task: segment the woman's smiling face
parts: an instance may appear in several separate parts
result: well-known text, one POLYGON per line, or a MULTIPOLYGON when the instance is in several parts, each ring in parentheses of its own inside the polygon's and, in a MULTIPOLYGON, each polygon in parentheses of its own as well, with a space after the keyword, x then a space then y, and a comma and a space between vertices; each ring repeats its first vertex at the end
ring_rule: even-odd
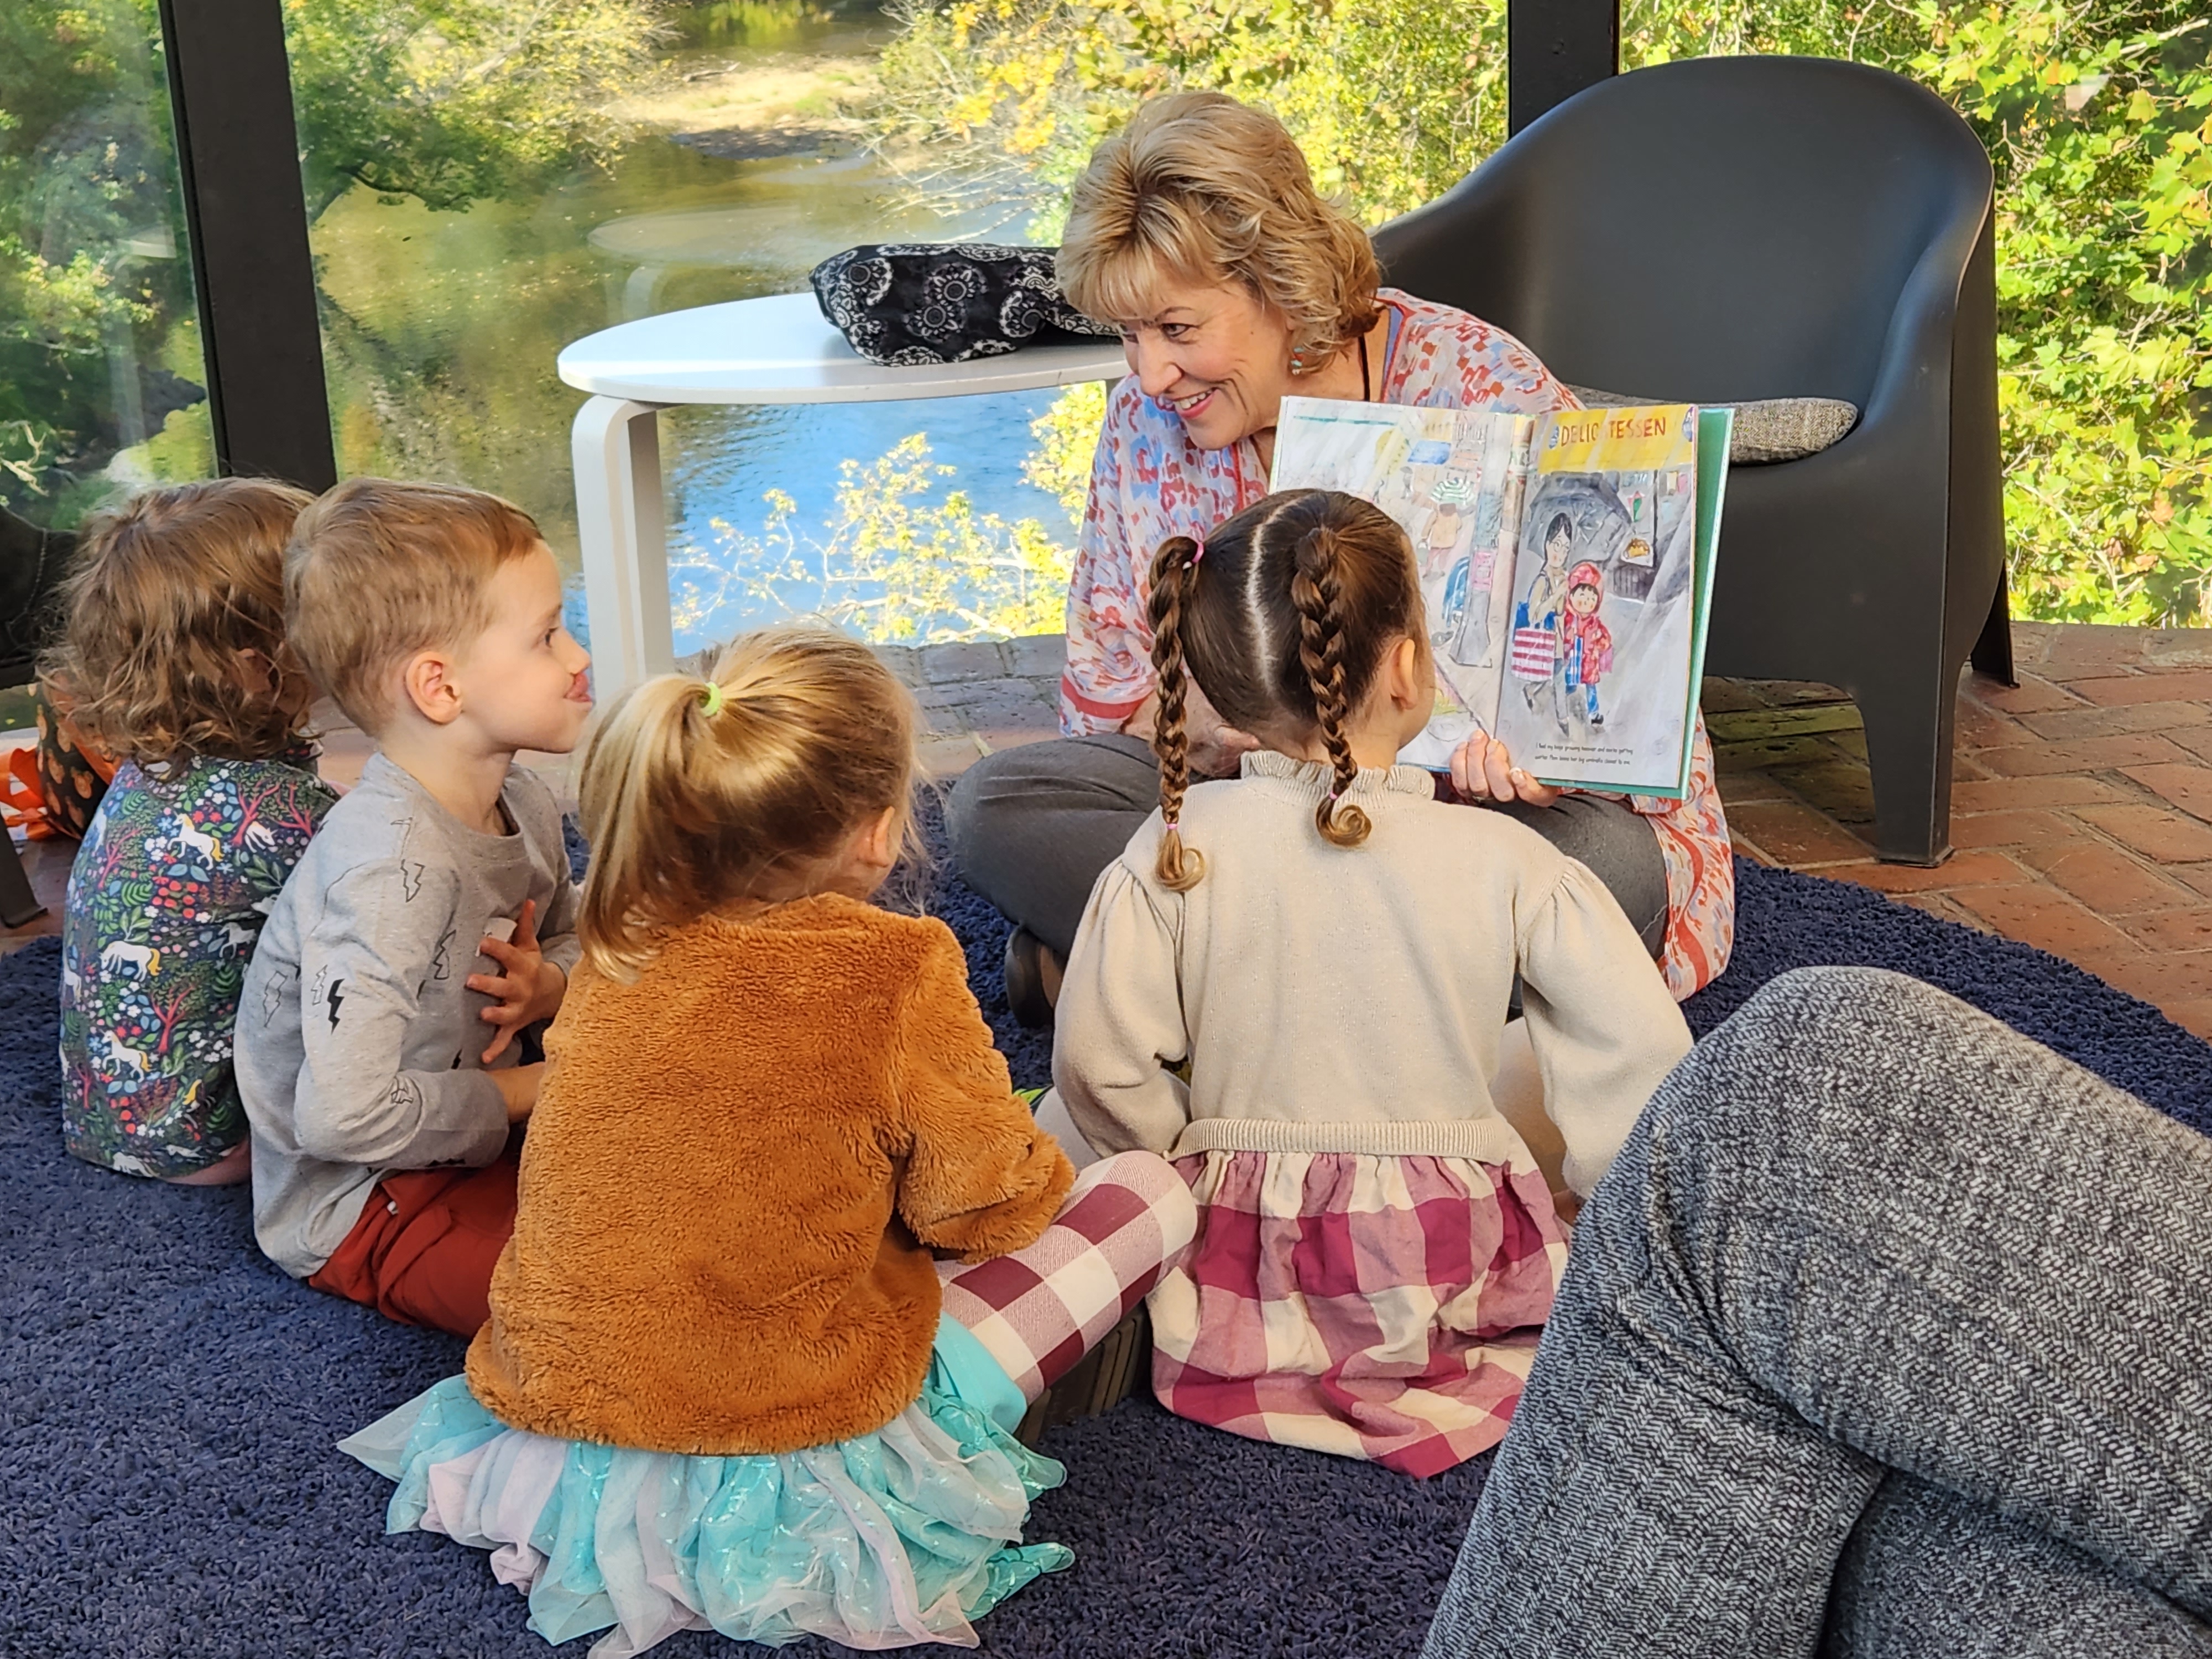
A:
POLYGON ((1290 331, 1286 324, 1243 286, 1234 284, 1164 287, 1151 315, 1120 324, 1128 364, 1145 395, 1182 421, 1194 442, 1204 449, 1218 449, 1276 426, 1280 399, 1290 388, 1290 331))

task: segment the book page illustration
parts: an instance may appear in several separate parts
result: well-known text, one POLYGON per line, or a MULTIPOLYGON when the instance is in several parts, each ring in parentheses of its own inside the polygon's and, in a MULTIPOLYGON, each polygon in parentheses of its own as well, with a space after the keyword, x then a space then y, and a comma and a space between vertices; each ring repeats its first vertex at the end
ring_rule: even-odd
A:
POLYGON ((1405 763, 1442 768, 1456 745, 1477 728, 1488 729, 1497 704, 1511 594, 1503 575, 1511 569, 1535 421, 1505 414, 1288 398, 1281 404, 1272 489, 1314 488, 1335 489, 1372 501, 1407 532, 1419 571, 1437 677, 1437 702, 1430 725, 1399 757, 1405 763))
POLYGON ((1678 787, 1691 711, 1686 684, 1698 622, 1698 410, 1680 405, 1564 412, 1545 417, 1535 434, 1535 469, 1523 504, 1508 646, 1508 671, 1498 696, 1496 731, 1521 765, 1540 778, 1640 793, 1668 793, 1678 787))

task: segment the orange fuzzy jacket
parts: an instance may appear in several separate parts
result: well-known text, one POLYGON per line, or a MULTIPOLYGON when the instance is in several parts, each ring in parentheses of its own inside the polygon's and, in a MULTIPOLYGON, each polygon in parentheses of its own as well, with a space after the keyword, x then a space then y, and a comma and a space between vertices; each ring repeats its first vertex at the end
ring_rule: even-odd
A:
POLYGON ((917 1399, 930 1359, 940 1300, 931 1249, 977 1261, 1029 1245, 1047 1227, 1073 1181, 1070 1162, 1018 1099, 967 982, 962 950, 942 921, 895 915, 846 898, 824 895, 779 906, 747 921, 709 917, 678 932, 632 986, 580 967, 547 1043, 550 1063, 522 1153, 517 1224, 490 1283, 490 1318, 469 1348, 465 1373, 475 1397, 507 1425, 554 1437, 690 1454, 776 1453, 820 1445, 879 1428, 917 1399))

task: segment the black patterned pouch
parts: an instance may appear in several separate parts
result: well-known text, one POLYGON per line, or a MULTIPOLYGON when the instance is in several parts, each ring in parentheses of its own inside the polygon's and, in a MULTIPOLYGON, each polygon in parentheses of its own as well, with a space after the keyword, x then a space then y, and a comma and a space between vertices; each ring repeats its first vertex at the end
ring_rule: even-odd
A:
POLYGON ((947 364, 1010 353, 1025 345, 1066 343, 1113 337, 1117 330, 1080 315, 1060 295, 1054 273, 1055 248, 983 244, 892 244, 857 246, 833 256, 811 270, 810 282, 824 316, 862 357, 885 367, 947 364))

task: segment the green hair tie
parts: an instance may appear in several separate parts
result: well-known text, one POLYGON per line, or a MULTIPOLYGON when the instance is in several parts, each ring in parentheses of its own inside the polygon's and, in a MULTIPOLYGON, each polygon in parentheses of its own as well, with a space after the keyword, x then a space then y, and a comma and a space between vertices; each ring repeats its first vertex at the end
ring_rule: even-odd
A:
POLYGON ((702 707, 703 714, 710 719, 719 714, 724 705, 724 689, 718 684, 709 681, 707 684, 702 707))

